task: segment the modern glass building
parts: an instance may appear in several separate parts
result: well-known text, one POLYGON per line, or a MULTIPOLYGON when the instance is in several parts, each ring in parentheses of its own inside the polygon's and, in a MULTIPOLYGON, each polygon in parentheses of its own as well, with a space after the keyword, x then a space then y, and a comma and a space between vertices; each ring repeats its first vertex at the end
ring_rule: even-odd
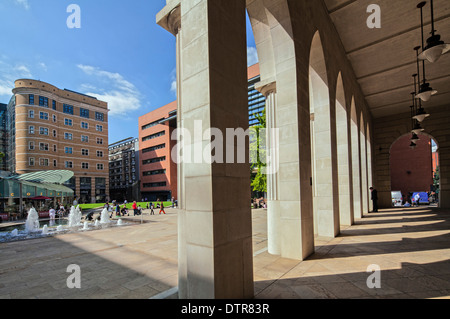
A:
POLYGON ((259 63, 249 67, 248 70, 248 101, 249 123, 250 127, 260 124, 258 120, 255 116, 255 114, 262 115, 266 104, 266 100, 264 96, 260 92, 255 89, 255 84, 260 82, 260 74, 259 63))

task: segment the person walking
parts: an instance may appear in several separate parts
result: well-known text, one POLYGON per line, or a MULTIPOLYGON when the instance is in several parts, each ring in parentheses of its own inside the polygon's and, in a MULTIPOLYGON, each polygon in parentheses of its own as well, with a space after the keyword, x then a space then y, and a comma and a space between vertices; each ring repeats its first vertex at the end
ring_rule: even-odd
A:
POLYGON ((150 207, 150 211, 151 209, 150 215, 154 215, 154 205, 151 201, 149 207, 150 207))
POLYGON ((162 211, 165 215, 166 214, 164 210, 164 205, 162 201, 160 203, 160 209, 159 213, 160 215, 162 211))
POLYGON ((418 207, 419 207, 420 198, 420 194, 418 193, 416 193, 414 197, 415 206, 418 207))
POLYGON ((132 205, 132 208, 134 212, 134 215, 135 217, 138 212, 136 201, 134 201, 132 205))
POLYGON ((371 194, 371 198, 373 202, 373 211, 371 212, 378 212, 378 199, 377 190, 375 188, 371 187, 370 188, 371 194))

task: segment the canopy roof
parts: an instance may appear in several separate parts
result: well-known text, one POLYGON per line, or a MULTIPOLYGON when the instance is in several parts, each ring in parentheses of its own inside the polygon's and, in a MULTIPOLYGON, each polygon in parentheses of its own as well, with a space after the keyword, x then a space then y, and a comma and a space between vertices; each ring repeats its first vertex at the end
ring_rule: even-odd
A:
POLYGON ((21 181, 25 181, 41 183, 51 183, 62 184, 66 182, 74 176, 74 174, 72 171, 64 170, 53 170, 49 171, 42 171, 24 174, 13 178, 21 181))

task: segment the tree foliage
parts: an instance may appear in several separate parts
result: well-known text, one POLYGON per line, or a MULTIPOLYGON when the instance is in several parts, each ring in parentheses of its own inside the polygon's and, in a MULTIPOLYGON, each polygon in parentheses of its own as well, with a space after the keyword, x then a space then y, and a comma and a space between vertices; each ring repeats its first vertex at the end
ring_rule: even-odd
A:
POLYGON ((256 155, 256 160, 253 160, 251 166, 251 173, 252 177, 251 184, 253 191, 262 192, 267 192, 267 175, 263 173, 266 166, 266 156, 265 143, 262 143, 263 138, 264 140, 263 134, 265 134, 266 124, 266 112, 265 108, 261 114, 254 114, 255 118, 259 121, 259 124, 254 127, 256 135, 256 140, 250 141, 250 153, 256 155))

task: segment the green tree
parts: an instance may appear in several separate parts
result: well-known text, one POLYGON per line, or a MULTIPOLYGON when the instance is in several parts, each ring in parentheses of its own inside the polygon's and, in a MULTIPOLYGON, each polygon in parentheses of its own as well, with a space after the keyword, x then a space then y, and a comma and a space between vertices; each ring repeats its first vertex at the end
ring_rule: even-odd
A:
POLYGON ((266 124, 266 111, 265 108, 261 114, 254 114, 255 117, 260 123, 252 128, 255 130, 256 139, 251 141, 250 142, 250 153, 256 155, 251 164, 251 186, 253 191, 262 192, 267 192, 267 176, 263 173, 266 166, 266 151, 262 142, 262 134, 265 134, 266 124))
POLYGON ((437 167, 433 177, 433 185, 436 193, 439 193, 440 179, 440 168, 438 165, 437 167))

